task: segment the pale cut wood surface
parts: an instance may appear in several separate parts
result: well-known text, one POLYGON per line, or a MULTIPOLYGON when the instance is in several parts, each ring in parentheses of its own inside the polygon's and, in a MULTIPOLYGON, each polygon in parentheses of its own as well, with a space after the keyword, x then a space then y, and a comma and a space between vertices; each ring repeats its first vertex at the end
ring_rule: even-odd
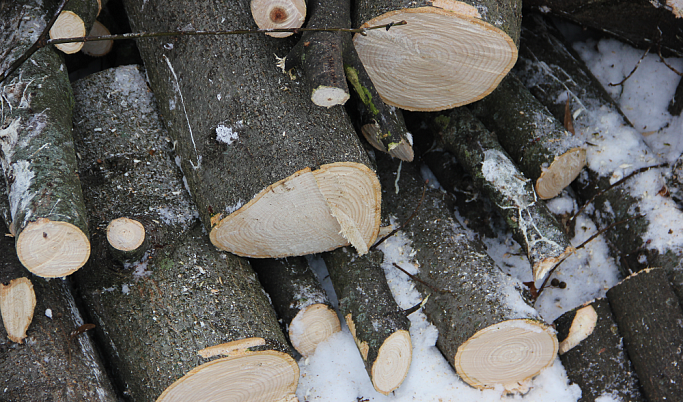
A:
MULTIPOLYGON (((253 18, 258 27, 262 29, 297 28, 301 27, 305 20, 307 11, 305 0, 252 0, 250 5, 253 18)), ((293 35, 289 32, 272 33, 267 33, 267 35, 278 38, 283 38, 293 35)))
POLYGON ((341 329, 340 321, 334 309, 325 304, 313 304, 300 311, 294 318, 289 326, 289 336, 293 347, 305 357, 312 355, 319 344, 341 329), (302 328, 306 330, 298 330, 302 328))
POLYGON ((111 221, 107 228, 107 239, 110 245, 116 249, 123 251, 132 251, 143 245, 145 238, 145 227, 138 221, 133 219, 122 217, 111 221))
POLYGON ((36 298, 31 281, 25 277, 12 280, 7 286, 0 283, 0 310, 4 327, 10 340, 19 343, 23 343, 23 339, 27 336, 26 332, 33 318, 34 311, 36 304, 36 298))
MULTIPOLYGON (((63 11, 60 15, 51 29, 49 34, 51 39, 55 39, 77 37, 84 37, 86 33, 85 25, 82 19, 75 13, 71 11, 63 11)), ((74 43, 66 43, 54 45, 56 48, 67 54, 72 54, 80 51, 83 46, 83 42, 76 42, 74 43)))

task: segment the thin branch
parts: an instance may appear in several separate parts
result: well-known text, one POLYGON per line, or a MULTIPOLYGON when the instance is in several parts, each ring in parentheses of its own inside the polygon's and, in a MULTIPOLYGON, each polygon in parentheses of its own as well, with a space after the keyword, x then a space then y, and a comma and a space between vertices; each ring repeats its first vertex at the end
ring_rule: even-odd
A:
POLYGON ((652 45, 652 43, 646 50, 644 53, 638 61, 630 73, 621 81, 617 83, 608 83, 608 86, 617 86, 621 85, 631 77, 635 72, 636 71, 640 64, 647 55, 651 49, 652 45))
POLYGON ((414 306, 411 307, 403 311, 406 317, 412 314, 417 311, 424 306, 427 302, 431 294, 428 294, 424 299, 414 306))
POLYGON ((392 263, 392 265, 400 270, 410 278, 415 281, 420 283, 438 293, 444 293, 443 291, 434 287, 422 280, 416 276, 411 274, 397 264, 396 263, 392 263))
POLYGON ((669 69, 675 73, 680 76, 683 76, 683 73, 680 72, 675 68, 669 64, 667 62, 661 53, 661 45, 658 45, 658 53, 659 57, 663 64, 665 64, 669 69))
POLYGON ((408 218, 401 226, 393 230, 386 236, 381 239, 369 248, 369 250, 374 250, 382 243, 387 239, 394 235, 398 231, 403 229, 416 215, 424 199, 426 190, 427 182, 425 182, 423 186, 421 198, 412 214, 408 218))

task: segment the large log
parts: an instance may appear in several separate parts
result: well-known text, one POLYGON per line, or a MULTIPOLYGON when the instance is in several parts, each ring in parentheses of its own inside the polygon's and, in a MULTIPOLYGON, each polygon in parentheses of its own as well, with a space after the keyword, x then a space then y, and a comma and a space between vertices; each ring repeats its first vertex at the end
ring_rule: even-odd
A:
POLYGON ((357 51, 380 95, 387 104, 409 110, 424 111, 443 110, 473 102, 486 96, 497 86, 516 62, 521 16, 521 1, 515 0, 423 0, 407 2, 402 0, 363 0, 356 2, 353 18, 354 26, 364 27, 405 20, 407 24, 396 29, 371 31, 366 35, 356 34, 354 40, 357 51))
MULTIPOLYGON (((16 250, 22 264, 35 274, 45 277, 61 277, 76 271, 87 261, 90 253, 90 246, 85 213, 71 134, 71 117, 73 98, 65 66, 54 49, 46 47, 40 50, 4 81, 1 88, 2 119, 0 125, 0 159, 7 187, 10 210, 7 226, 16 239, 16 250)), ((4 71, 7 66, 32 45, 45 26, 52 8, 48 3, 45 8, 37 1, 5 2, 0 5, 0 31, 4 34, 0 46, 0 54, 4 55, 0 68, 4 71)))
MULTIPOLYGON (((351 244, 363 254, 374 240, 379 228, 380 193, 378 181, 342 107, 328 109, 312 108, 304 86, 299 82, 284 81, 274 62, 273 54, 286 54, 286 42, 265 36, 244 35, 228 37, 184 37, 173 40, 145 39, 138 42, 163 117, 171 135, 177 143, 176 152, 203 222, 215 246, 240 255, 254 257, 283 257, 325 251, 351 244), (212 56, 197 57, 198 53, 212 56)), ((252 23, 246 1, 229 4, 208 0, 182 4, 153 1, 130 0, 125 3, 134 31, 166 31, 191 27, 197 29, 221 29, 242 28, 252 23)))
MULTIPOLYGON (((500 385, 509 391, 528 391, 529 380, 554 361, 558 346, 554 330, 542 321, 538 313, 522 295, 523 285, 504 274, 486 253, 482 243, 470 239, 469 233, 453 218, 448 205, 448 196, 439 191, 427 189, 419 210, 405 230, 413 250, 410 254, 417 269, 415 286, 424 295, 430 295, 423 309, 429 320, 439 331, 437 346, 464 381, 477 388, 493 388, 500 385)), ((405 220, 421 199, 422 178, 415 165, 403 164, 398 178, 398 163, 378 157, 378 168, 384 191, 383 207, 387 214, 397 215, 399 221, 405 220)))

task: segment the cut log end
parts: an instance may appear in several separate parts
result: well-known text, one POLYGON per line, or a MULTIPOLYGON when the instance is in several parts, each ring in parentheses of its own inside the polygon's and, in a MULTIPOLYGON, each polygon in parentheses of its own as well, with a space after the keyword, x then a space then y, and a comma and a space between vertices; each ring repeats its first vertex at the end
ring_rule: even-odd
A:
POLYGON ((476 388, 493 388, 500 383, 508 392, 525 392, 529 380, 551 365, 558 352, 558 342, 554 331, 549 327, 539 322, 531 320, 509 320, 480 330, 459 347, 454 360, 454 366, 457 372, 464 381, 476 388))
POLYGON ((382 394, 387 395, 399 387, 406 377, 412 360, 412 345, 409 332, 404 330, 399 330, 387 338, 380 348, 377 358, 372 368, 372 382, 375 389, 382 394))
POLYGON ((328 251, 351 244, 360 254, 364 254, 377 236, 380 220, 381 189, 375 173, 362 164, 351 162, 339 162, 320 166, 318 170, 303 169, 263 190, 248 203, 227 217, 218 216, 210 233, 211 242, 219 248, 241 256, 256 258, 280 258, 328 251))
POLYGON ((198 366, 176 381, 162 393, 156 402, 186 401, 190 400, 199 402, 204 401, 228 400, 239 401, 271 401, 292 400, 298 383, 299 371, 297 363, 287 354, 280 352, 269 350, 268 351, 254 352, 239 356, 221 358, 198 366))
MULTIPOLYGON (((107 40, 105 41, 93 41, 85 42, 81 48, 81 52, 89 56, 94 57, 101 57, 109 53, 113 46, 113 40, 107 40)), ((88 36, 101 36, 110 35, 110 31, 102 24, 98 21, 95 21, 88 36)))
POLYGON ((582 148, 574 148, 557 157, 553 162, 546 170, 542 172, 536 183, 536 191, 540 199, 550 199, 560 194, 562 190, 574 181, 586 164, 586 150, 582 148))
POLYGON ((573 320, 567 336, 559 345, 559 354, 564 354, 576 346, 590 335, 591 335, 596 325, 598 318, 597 313, 593 307, 589 305, 577 311, 573 320))
POLYGON ((366 27, 404 20, 408 23, 398 29, 370 31, 366 36, 358 34, 354 37, 355 47, 384 103, 412 111, 439 111, 467 104, 483 98, 495 89, 517 60, 517 48, 512 39, 503 31, 466 13, 461 14, 456 11, 449 11, 434 7, 420 7, 389 12, 366 22, 362 27, 366 27))
POLYGON ((534 278, 534 282, 538 283, 539 282, 545 279, 545 278, 555 266, 556 266, 570 255, 577 250, 571 245, 564 249, 564 250, 560 255, 556 255, 551 257, 546 257, 545 259, 541 260, 534 265, 532 269, 534 278))
POLYGON ((349 93, 343 89, 335 87, 321 86, 312 91, 311 99, 313 103, 319 106, 328 108, 339 105, 342 105, 346 103, 350 97, 349 93))
POLYGON ((340 321, 335 311, 326 304, 313 304, 300 311, 291 322, 289 326, 289 335, 292 345, 302 356, 307 357, 313 354, 319 344, 328 338, 333 334, 341 330, 340 321))
MULTIPOLYGON (((304 0, 251 0, 251 12, 255 22, 260 29, 272 29, 299 28, 303 25, 306 15, 306 4, 304 0)), ((294 33, 288 32, 275 32, 266 34, 272 37, 281 38, 290 36, 294 33)))
POLYGON ((0 283, 0 311, 2 319, 8 337, 12 342, 22 343, 27 336, 26 332, 33 318, 34 311, 36 304, 36 299, 32 284, 29 279, 24 277, 12 280, 7 286, 0 283))
POLYGON ((139 221, 124 217, 123 217, 112 220, 109 224, 106 231, 109 244, 114 248, 121 251, 128 252, 136 250, 144 243, 145 237, 145 228, 139 221))
MULTIPOLYGON (((78 15, 71 11, 63 11, 59 16, 50 30, 49 35, 51 39, 56 39, 78 37, 82 37, 86 36, 85 23, 78 15)), ((66 43, 54 45, 56 48, 67 54, 72 54, 80 51, 84 44, 83 42, 77 42, 75 43, 66 43)))
POLYGON ((389 144, 388 153, 392 156, 404 161, 412 162, 414 158, 414 151, 410 142, 406 139, 403 139, 398 143, 389 144))
POLYGON ((67 222, 53 221, 46 218, 42 218, 30 223, 20 232, 16 242, 17 254, 22 264, 30 271, 36 275, 47 278, 67 276, 79 269, 85 264, 90 255, 90 241, 84 232, 76 226, 67 222))

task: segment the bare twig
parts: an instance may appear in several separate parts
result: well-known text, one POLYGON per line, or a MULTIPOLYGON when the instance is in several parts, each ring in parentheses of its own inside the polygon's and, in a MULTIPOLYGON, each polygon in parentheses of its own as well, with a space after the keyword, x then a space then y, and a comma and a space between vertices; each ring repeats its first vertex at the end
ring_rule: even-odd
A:
POLYGON ((424 199, 426 190, 427 181, 423 186, 421 198, 412 214, 408 218, 401 226, 393 230, 386 236, 381 239, 368 249, 373 250, 377 247, 387 239, 392 236, 397 232, 405 227, 416 215, 424 199))
POLYGON ((665 64, 669 69, 675 73, 680 76, 683 76, 683 73, 679 72, 679 71, 669 64, 667 62, 661 53, 661 45, 659 45, 658 48, 658 53, 659 57, 663 64, 665 64))
POLYGON ((392 265, 400 270, 410 278, 415 281, 420 283, 429 288, 435 292, 440 293, 444 293, 443 291, 437 288, 436 288, 422 280, 416 276, 412 274, 411 274, 397 264, 396 263, 392 263, 392 265))
POLYGON ((651 49, 652 45, 650 45, 638 61, 630 73, 621 81, 617 83, 608 83, 608 86, 617 86, 621 85, 631 77, 635 72, 639 66, 640 64, 649 52, 651 49))
POLYGON ((411 307, 403 311, 406 317, 412 314, 417 311, 424 306, 427 302, 431 294, 428 294, 424 299, 414 306, 411 307))

